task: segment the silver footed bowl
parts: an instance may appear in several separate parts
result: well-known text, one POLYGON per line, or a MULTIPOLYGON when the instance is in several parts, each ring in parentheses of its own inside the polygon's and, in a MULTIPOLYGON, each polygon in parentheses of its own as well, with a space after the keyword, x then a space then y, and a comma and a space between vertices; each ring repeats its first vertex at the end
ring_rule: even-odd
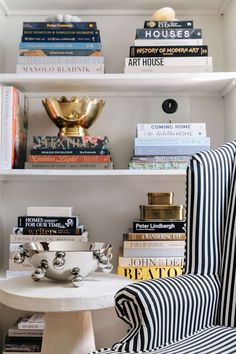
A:
POLYGON ((36 281, 38 281, 44 277, 55 280, 59 280, 63 281, 68 280, 72 282, 73 286, 79 287, 83 278, 87 276, 90 273, 100 269, 106 273, 110 273, 113 267, 110 261, 112 258, 112 247, 110 244, 106 245, 105 243, 97 242, 65 241, 54 241, 52 242, 44 242, 26 243, 19 246, 19 251, 14 256, 14 262, 20 264, 27 260, 33 265, 34 269, 31 277, 36 281))

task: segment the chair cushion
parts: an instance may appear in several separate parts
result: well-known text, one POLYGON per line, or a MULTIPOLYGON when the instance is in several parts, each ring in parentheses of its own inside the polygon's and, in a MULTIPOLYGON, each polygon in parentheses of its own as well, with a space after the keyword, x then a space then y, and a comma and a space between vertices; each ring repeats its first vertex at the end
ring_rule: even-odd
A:
MULTIPOLYGON (((167 354, 236 354, 236 328, 216 326, 212 326, 199 331, 192 335, 182 340, 159 349, 155 349, 150 351, 140 352, 138 353, 167 354)), ((103 354, 128 353, 126 352, 119 352, 109 349, 100 349, 102 350, 95 351, 89 354, 103 354)), ((130 351, 129 354, 133 354, 130 351)))

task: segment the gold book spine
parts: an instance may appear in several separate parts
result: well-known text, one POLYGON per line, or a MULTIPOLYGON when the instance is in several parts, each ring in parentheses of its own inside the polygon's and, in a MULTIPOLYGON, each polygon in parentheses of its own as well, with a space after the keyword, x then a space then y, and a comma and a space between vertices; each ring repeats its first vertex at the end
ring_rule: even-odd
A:
POLYGON ((163 241, 174 240, 186 240, 186 234, 184 233, 128 233, 127 236, 127 240, 130 241, 136 241, 134 240, 141 241, 146 241, 159 240, 163 241))
POLYGON ((175 266, 165 267, 124 267, 118 266, 118 270, 117 271, 118 275, 124 276, 132 280, 144 280, 157 279, 167 277, 173 277, 178 276, 183 274, 183 267, 173 267, 175 266))
POLYGON ((172 205, 173 203, 173 201, 174 193, 170 192, 168 193, 148 193, 148 204, 151 205, 172 205))
POLYGON ((169 206, 165 205, 165 206, 150 205, 146 206, 147 205, 141 205, 140 208, 140 219, 145 220, 149 220, 153 219, 160 220, 184 220, 184 208, 182 205, 176 206, 169 206))

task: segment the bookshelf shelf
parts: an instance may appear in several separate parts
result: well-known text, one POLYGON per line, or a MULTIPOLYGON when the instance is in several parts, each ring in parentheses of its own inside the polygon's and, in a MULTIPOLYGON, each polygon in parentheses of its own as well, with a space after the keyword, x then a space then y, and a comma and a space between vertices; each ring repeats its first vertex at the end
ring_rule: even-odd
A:
POLYGON ((9 181, 28 180, 35 179, 33 180, 42 179, 47 180, 54 179, 58 179, 58 180, 66 178, 74 178, 90 176, 95 178, 100 176, 121 177, 151 176, 167 178, 186 177, 186 171, 184 170, 135 170, 120 169, 114 170, 51 170, 29 170, 0 170, 0 181, 9 181))
POLYGON ((14 85, 22 91, 27 93, 64 92, 86 92, 86 91, 99 93, 109 92, 118 93, 131 92, 136 93, 144 91, 158 94, 162 93, 181 92, 203 92, 223 93, 229 86, 233 88, 236 75, 235 73, 214 72, 216 73, 176 73, 154 74, 109 74, 95 75, 93 74, 85 75, 49 74, 0 74, 0 85, 14 85))
MULTIPOLYGON (((157 0, 128 0, 130 1, 121 0, 118 2, 115 0, 88 0, 90 1, 82 0, 66 0, 68 1, 60 0, 41 0, 40 2, 34 1, 21 0, 20 2, 17 0, 1 0, 0 3, 3 10, 9 16, 24 14, 30 14, 31 16, 35 14, 47 14, 51 13, 56 14, 55 10, 61 11, 59 13, 66 11, 70 13, 79 15, 84 14, 88 14, 92 11, 93 14, 100 13, 110 14, 111 13, 120 14, 121 10, 125 14, 136 13, 134 14, 150 12, 157 8, 157 0)), ((220 13, 226 5, 227 0, 190 0, 186 1, 182 0, 169 0, 168 5, 173 7, 178 11, 188 11, 190 10, 201 11, 201 13, 208 11, 220 13)), ((164 0, 158 0, 158 8, 167 6, 166 1, 164 0)))

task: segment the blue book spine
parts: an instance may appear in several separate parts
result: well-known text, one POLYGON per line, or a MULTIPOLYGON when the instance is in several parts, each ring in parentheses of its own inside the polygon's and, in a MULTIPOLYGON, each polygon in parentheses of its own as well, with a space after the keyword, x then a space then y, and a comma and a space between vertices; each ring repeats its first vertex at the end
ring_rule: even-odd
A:
POLYGON ((53 30, 72 29, 78 29, 83 30, 92 29, 96 29, 97 27, 96 22, 63 22, 24 22, 23 25, 23 29, 26 30, 28 29, 33 30, 53 30))
POLYGON ((136 32, 136 39, 201 39, 202 37, 202 30, 200 29, 186 29, 188 28, 180 29, 163 29, 154 28, 150 29, 137 29, 136 32))
POLYGON ((101 43, 94 43, 90 42, 86 43, 82 43, 64 42, 51 43, 45 42, 21 42, 19 48, 20 50, 25 49, 31 49, 54 50, 58 49, 67 50, 71 49, 72 50, 76 50, 83 49, 81 50, 90 49, 97 50, 101 50, 101 43))
POLYGON ((139 155, 145 156, 166 155, 192 155, 198 152, 211 149, 210 148, 210 146, 206 145, 201 146, 201 145, 197 146, 174 146, 170 147, 166 146, 161 147, 151 146, 136 146, 134 149, 134 155, 138 156, 139 155))
POLYGON ((60 35, 62 34, 56 35, 28 35, 23 35, 21 39, 22 42, 59 42, 61 41, 66 42, 64 41, 71 42, 100 42, 100 37, 99 33, 94 33, 96 34, 92 34, 70 35, 60 35))
POLYGON ((210 145, 210 138, 208 137, 201 136, 191 137, 188 136, 184 137, 158 137, 150 138, 151 137, 144 138, 135 138, 135 146, 157 146, 155 147, 162 146, 164 147, 169 146, 177 147, 180 146, 199 146, 210 145))

